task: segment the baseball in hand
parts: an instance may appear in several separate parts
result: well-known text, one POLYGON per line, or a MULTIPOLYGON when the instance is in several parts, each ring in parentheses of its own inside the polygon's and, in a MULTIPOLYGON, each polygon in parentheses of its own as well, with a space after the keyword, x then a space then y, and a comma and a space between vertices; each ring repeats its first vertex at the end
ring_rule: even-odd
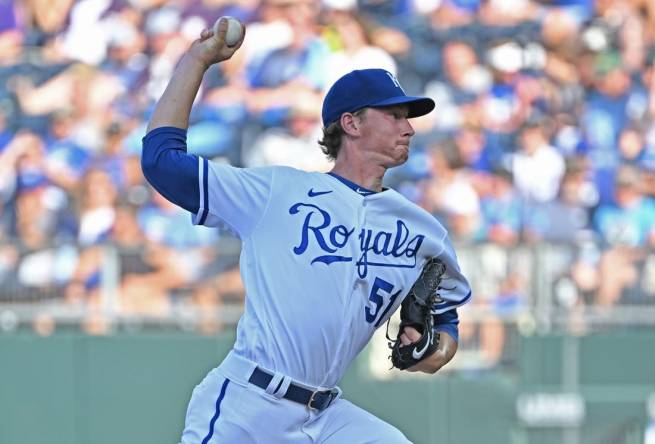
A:
POLYGON ((225 42, 229 47, 236 45, 241 38, 243 34, 243 28, 241 24, 238 20, 233 17, 229 16, 220 17, 214 24, 213 27, 214 36, 218 34, 218 29, 220 20, 224 18, 228 20, 228 28, 225 37, 225 42))

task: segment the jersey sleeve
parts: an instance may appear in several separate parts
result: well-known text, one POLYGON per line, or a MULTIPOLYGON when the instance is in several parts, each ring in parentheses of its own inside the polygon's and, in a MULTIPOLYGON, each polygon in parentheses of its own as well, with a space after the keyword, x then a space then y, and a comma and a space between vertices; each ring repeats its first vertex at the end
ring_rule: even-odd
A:
POLYGON ((433 315, 440 315, 465 304, 469 302, 471 298, 471 289, 469 283, 462 273, 460 269, 454 249, 447 236, 443 240, 444 248, 438 256, 441 261, 446 265, 446 270, 438 289, 438 299, 432 309, 433 315))
POLYGON ((457 343, 459 338, 458 333, 458 329, 459 321, 458 314, 456 308, 452 308, 452 309, 442 313, 434 315, 434 325, 433 330, 436 332, 444 332, 450 335, 457 343))
POLYGON ((193 224, 209 226, 223 226, 236 234, 241 238, 245 238, 252 233, 260 220, 269 202, 274 174, 274 168, 270 167, 252 168, 239 168, 224 164, 214 163, 200 157, 198 165, 199 201, 199 208, 193 219, 193 224))
POLYGON ((228 229, 243 238, 251 233, 261 217, 268 202, 274 169, 269 167, 265 168, 244 169, 221 164, 187 153, 186 130, 173 127, 161 127, 151 131, 144 137, 141 163, 144 175, 148 181, 156 190, 170 201, 192 213, 193 224, 213 227, 220 226, 228 229))
POLYGON ((160 127, 151 131, 143 138, 142 145, 141 167, 145 177, 152 186, 168 200, 194 214, 198 211, 199 204, 198 173, 198 157, 187 153, 186 136, 186 130, 173 127, 160 127))

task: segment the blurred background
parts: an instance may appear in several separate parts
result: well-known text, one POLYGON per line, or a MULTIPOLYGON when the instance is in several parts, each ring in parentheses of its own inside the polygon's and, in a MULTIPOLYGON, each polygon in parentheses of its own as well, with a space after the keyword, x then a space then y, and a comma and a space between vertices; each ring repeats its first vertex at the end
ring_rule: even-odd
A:
POLYGON ((387 341, 377 335, 343 380, 346 397, 399 426, 415 443, 655 444, 655 2, 649 0, 0 0, 0 442, 4 444, 173 443, 179 438, 190 390, 229 350, 245 297, 238 270, 239 241, 226 232, 191 226, 191 216, 169 203, 146 184, 140 169, 140 151, 146 123, 182 52, 220 15, 234 15, 249 27, 244 45, 231 61, 209 69, 194 107, 188 137, 190 152, 237 166, 286 165, 319 172, 331 169, 318 147, 321 99, 333 81, 351 69, 381 67, 395 73, 408 94, 430 95, 437 103, 436 111, 412 122, 416 131, 409 162, 387 173, 386 183, 433 214, 449 229, 463 268, 471 282, 475 299, 460 311, 460 350, 454 362, 438 376, 407 375, 389 370, 387 341))

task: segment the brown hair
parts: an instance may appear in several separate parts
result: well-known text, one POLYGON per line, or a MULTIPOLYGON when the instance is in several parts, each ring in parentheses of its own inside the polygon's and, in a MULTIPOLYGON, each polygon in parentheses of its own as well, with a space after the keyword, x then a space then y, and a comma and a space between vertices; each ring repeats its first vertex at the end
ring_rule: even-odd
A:
MULTIPOLYGON (((339 151, 341 147, 343 135, 345 134, 340 122, 340 119, 333 122, 323 129, 323 137, 318 142, 321 147, 322 152, 331 160, 336 160, 339 151)), ((367 108, 363 108, 352 113, 356 117, 362 118, 367 108)))

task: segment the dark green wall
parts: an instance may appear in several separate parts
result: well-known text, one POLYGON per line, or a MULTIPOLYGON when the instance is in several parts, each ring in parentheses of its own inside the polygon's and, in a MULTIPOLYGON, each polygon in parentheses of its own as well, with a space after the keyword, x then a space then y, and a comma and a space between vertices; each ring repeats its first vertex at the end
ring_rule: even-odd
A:
MULTIPOLYGON (((62 333, 46 338, 26 334, 0 335, 0 444, 53 444, 176 443, 181 431, 187 402, 194 385, 226 354, 234 338, 230 335, 213 338, 173 333, 118 334, 107 338, 62 333)), ((517 394, 524 391, 557 390, 562 380, 562 336, 523 338, 520 344, 519 372, 513 376, 490 373, 446 374, 440 376, 376 382, 366 377, 363 359, 356 361, 341 384, 347 398, 397 426, 417 444, 439 443, 476 444, 559 444, 563 442, 561 429, 527 429, 517 422, 514 405, 517 394)), ((655 391, 655 331, 587 336, 575 342, 580 359, 580 391, 587 399, 587 420, 579 433, 581 444, 630 443, 621 437, 639 435, 646 418, 644 402, 649 392, 655 391)))

